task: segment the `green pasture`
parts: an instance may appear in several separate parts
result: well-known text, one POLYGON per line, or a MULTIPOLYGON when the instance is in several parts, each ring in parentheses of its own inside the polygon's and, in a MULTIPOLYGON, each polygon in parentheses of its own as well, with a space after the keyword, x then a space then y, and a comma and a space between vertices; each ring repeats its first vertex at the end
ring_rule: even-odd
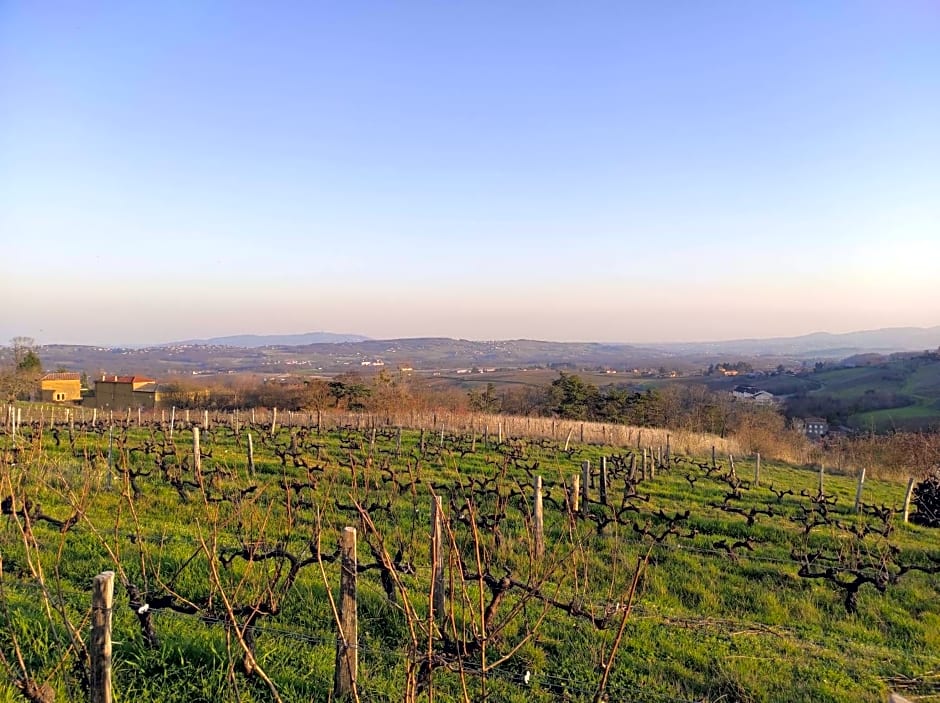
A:
POLYGON ((873 429, 880 431, 899 429, 917 429, 940 422, 940 362, 932 358, 919 357, 912 359, 902 359, 871 366, 826 370, 813 374, 811 378, 820 385, 812 394, 848 402, 858 401, 870 394, 896 394, 898 398, 908 400, 910 404, 897 407, 855 413, 849 417, 849 424, 862 429, 873 429))

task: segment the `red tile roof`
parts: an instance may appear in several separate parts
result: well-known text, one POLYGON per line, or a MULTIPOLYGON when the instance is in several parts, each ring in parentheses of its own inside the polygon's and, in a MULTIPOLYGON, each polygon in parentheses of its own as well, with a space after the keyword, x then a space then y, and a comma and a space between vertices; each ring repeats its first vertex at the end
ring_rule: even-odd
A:
POLYGON ((104 382, 125 384, 146 383, 156 383, 155 379, 139 376, 121 376, 113 375, 111 376, 103 375, 100 381, 104 382))
POLYGON ((80 381, 81 379, 80 374, 76 372, 54 372, 45 374, 40 380, 43 381, 80 381))

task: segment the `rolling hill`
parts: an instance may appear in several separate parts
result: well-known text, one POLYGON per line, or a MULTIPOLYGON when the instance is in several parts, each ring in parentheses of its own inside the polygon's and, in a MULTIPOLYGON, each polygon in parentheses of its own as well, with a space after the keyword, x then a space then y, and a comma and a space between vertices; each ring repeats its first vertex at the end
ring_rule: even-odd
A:
POLYGON ((881 362, 864 365, 825 367, 799 378, 805 385, 788 400, 788 412, 797 416, 817 415, 825 417, 831 422, 843 424, 862 430, 888 431, 893 430, 924 430, 940 428, 940 354, 935 352, 916 355, 897 355, 881 362))
POLYGON ((323 343, 337 343, 366 341, 371 338, 362 335, 352 334, 342 334, 319 331, 299 334, 273 335, 262 335, 248 334, 198 339, 167 343, 160 346, 200 345, 213 346, 222 346, 246 348, 255 348, 269 346, 298 346, 323 343))

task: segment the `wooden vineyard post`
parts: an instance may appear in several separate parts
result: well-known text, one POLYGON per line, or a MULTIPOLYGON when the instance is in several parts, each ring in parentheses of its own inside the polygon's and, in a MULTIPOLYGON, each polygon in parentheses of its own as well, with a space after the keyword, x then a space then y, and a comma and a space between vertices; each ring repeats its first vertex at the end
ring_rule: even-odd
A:
POLYGON ((572 479, 572 485, 571 498, 572 510, 575 515, 579 512, 580 504, 580 474, 575 474, 572 479))
POLYGON ((172 406, 171 409, 170 421, 169 430, 169 437, 172 441, 174 435, 175 419, 175 406, 172 406))
POLYGON ((190 422, 190 411, 188 407, 185 411, 185 423, 188 425, 190 422))
POLYGON ((90 665, 90 703, 112 703, 111 677, 112 652, 111 631, 114 582, 115 572, 105 571, 94 577, 92 585, 91 640, 89 649, 90 665))
POLYGON ((208 409, 204 410, 203 425, 203 429, 206 431, 210 430, 209 429, 209 418, 208 409))
POLYGON ((761 456, 759 452, 757 452, 755 462, 754 487, 759 486, 760 480, 761 456))
POLYGON ((420 434, 420 438, 419 443, 421 456, 425 453, 425 430, 426 429, 422 428, 420 434))
POLYGON ((711 465, 713 469, 717 468, 716 459, 716 450, 715 445, 712 445, 711 450, 711 465))
POLYGON ((249 431, 247 434, 247 457, 249 474, 253 476, 255 475, 255 469, 252 434, 249 431))
POLYGON ((736 467, 735 467, 733 455, 729 453, 729 457, 730 475, 732 478, 736 478, 736 467))
POLYGON ((824 492, 824 466, 821 462, 819 469, 818 484, 818 492, 821 497, 824 492))
POLYGON ((194 476, 197 483, 202 484, 201 458, 200 435, 200 430, 198 426, 194 426, 192 429, 193 435, 193 456, 194 476))
POLYGON ((503 425, 501 420, 497 422, 498 426, 498 444, 502 444, 503 440, 503 425))
POLYGON ((444 570, 444 559, 442 517, 442 497, 433 495, 431 514, 431 543, 430 556, 432 567, 431 600, 433 618, 443 621, 445 617, 444 570))
POLYGON ((589 460, 584 460, 582 464, 581 491, 581 498, 584 509, 587 510, 589 499, 589 485, 591 472, 589 460))
POLYGON ((654 454, 652 446, 649 446, 649 478, 651 479, 655 478, 656 472, 656 457, 654 454))
POLYGON ((859 475, 858 480, 854 508, 856 513, 860 512, 861 508, 863 491, 866 473, 865 467, 863 467, 859 475))
POLYGON ((357 680, 358 660, 357 576, 357 530, 348 526, 343 529, 340 540, 341 572, 340 595, 338 606, 338 623, 339 631, 336 644, 333 699, 337 701, 347 700, 354 695, 357 680))
POLYGON ((113 424, 109 426, 108 439, 108 447, 107 462, 108 470, 106 480, 106 484, 108 489, 112 488, 113 474, 113 424))
POLYGON ((607 479, 608 475, 607 464, 607 458, 602 456, 600 465, 599 486, 600 500, 603 505, 607 505, 607 479))
POLYGON ((671 437, 667 434, 666 440, 665 455, 665 464, 668 468, 671 464, 671 437))
POLYGON ((396 450, 396 458, 401 458, 402 429, 403 427, 399 426, 397 431, 396 450))
POLYGON ((535 555, 539 559, 543 558, 545 549, 544 536, 543 508, 542 491, 542 475, 537 475, 534 480, 533 516, 534 520, 535 555))
POLYGON ((277 409, 275 406, 272 410, 272 417, 270 433, 272 437, 275 435, 277 427, 277 409))
POLYGON ((645 481, 647 478, 647 451, 645 447, 643 448, 642 463, 641 480, 645 481))
POLYGON ((915 478, 911 477, 908 482, 903 505, 903 521, 905 524, 909 522, 910 505, 915 482, 915 478))

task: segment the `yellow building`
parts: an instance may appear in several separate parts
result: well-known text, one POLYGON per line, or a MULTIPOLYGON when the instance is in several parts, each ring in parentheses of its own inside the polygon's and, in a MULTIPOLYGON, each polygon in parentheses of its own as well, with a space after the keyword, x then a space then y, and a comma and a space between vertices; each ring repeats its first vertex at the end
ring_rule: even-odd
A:
POLYGON ((46 373, 40 380, 40 392, 41 400, 45 402, 73 402, 81 400, 81 379, 79 373, 68 372, 46 373))
POLYGON ((151 409, 158 406, 160 399, 160 394, 155 380, 150 378, 138 376, 113 376, 103 375, 95 384, 94 406, 101 409, 115 409, 138 408, 151 409))

